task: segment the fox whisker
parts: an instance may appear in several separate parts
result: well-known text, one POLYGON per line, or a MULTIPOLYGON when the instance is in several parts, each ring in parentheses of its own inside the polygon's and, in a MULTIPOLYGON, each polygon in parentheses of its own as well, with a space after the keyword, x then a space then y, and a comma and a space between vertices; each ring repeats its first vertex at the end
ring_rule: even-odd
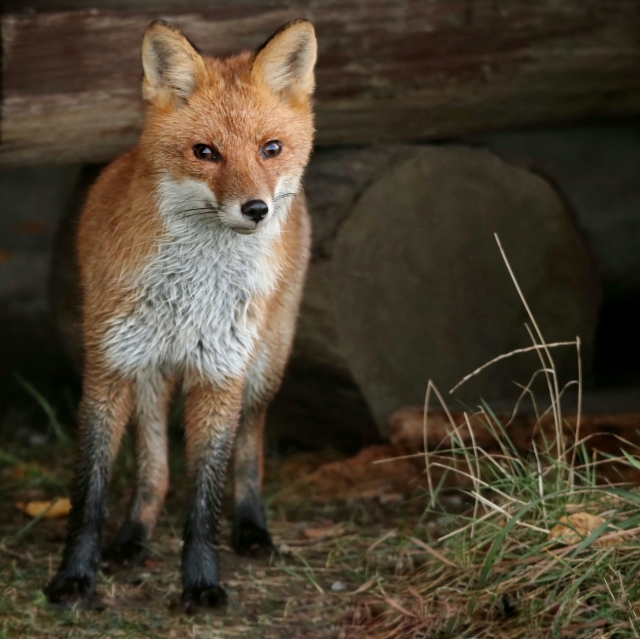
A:
POLYGON ((217 217, 219 215, 215 212, 211 212, 207 213, 203 212, 201 213, 194 213, 180 216, 178 219, 183 220, 191 218, 201 217, 202 218, 209 218, 209 219, 217 217))
POLYGON ((211 210, 208 209, 206 210, 191 212, 181 211, 170 212, 167 216, 170 220, 185 220, 191 218, 199 217, 207 219, 213 219, 218 218, 220 214, 219 211, 211 210))
POLYGON ((178 212, 182 213, 192 212, 199 211, 218 212, 222 211, 220 207, 213 207, 210 206, 206 207, 199 207, 188 209, 183 209, 178 212))
POLYGON ((287 197, 290 197, 298 195, 298 192, 292 192, 290 193, 284 193, 274 197, 274 202, 283 199, 287 197))

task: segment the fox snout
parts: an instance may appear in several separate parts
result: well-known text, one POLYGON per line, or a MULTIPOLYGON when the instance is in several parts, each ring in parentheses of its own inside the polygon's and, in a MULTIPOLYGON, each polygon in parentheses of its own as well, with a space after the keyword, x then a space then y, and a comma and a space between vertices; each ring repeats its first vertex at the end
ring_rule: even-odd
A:
POLYGON ((263 199, 249 199, 239 205, 235 204, 232 208, 234 212, 229 212, 221 217, 221 222, 237 233, 245 235, 252 234, 268 223, 273 213, 273 205, 269 206, 263 199))
POLYGON ((256 200, 250 200, 241 205, 241 212, 243 216, 254 222, 257 226, 261 221, 265 219, 269 212, 269 206, 263 201, 258 199, 256 200))
POLYGON ((278 212, 275 205, 274 198, 268 197, 263 199, 259 197, 247 197, 237 201, 228 202, 221 207, 221 212, 216 221, 229 228, 237 233, 246 235, 254 233, 260 229, 273 223, 272 218, 278 217, 278 212))

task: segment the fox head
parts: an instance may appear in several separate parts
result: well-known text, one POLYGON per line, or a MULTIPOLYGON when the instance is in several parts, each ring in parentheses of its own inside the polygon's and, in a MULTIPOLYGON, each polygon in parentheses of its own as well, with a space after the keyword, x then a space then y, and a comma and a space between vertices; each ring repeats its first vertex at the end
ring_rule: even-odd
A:
POLYGON ((289 200, 299 191, 301 179, 312 148, 313 130, 312 98, 317 47, 313 27, 308 21, 300 20, 283 25, 256 53, 244 53, 223 60, 202 56, 178 29, 164 22, 155 21, 147 29, 142 44, 143 92, 148 108, 139 148, 150 174, 156 181, 164 208, 187 224, 219 224, 245 235, 271 225, 287 212, 289 200))

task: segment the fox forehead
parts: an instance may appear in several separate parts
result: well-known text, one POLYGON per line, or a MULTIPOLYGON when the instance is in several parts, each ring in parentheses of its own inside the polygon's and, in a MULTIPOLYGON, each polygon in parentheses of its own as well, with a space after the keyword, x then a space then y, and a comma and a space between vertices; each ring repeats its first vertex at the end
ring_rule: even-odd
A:
POLYGON ((153 119, 163 127, 165 136, 172 131, 181 141, 214 143, 221 153, 233 149, 239 152, 246 143, 251 151, 258 145, 270 139, 280 139, 302 152, 311 148, 313 131, 312 112, 310 103, 302 101, 294 102, 282 98, 255 82, 250 71, 253 58, 252 53, 247 52, 225 59, 204 57, 206 75, 200 85, 180 109, 158 109, 153 119))

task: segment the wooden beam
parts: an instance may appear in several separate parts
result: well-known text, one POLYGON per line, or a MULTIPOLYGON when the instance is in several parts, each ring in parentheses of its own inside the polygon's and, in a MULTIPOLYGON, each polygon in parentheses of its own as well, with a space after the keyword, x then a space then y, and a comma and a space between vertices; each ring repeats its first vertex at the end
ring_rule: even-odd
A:
POLYGON ((317 79, 317 142, 320 146, 415 140, 451 136, 481 130, 569 121, 590 116, 612 116, 640 114, 640 3, 623 0, 437 0, 299 0, 279 5, 218 0, 209 8, 159 10, 84 10, 42 13, 12 13, 2 16, 3 67, 0 165, 107 160, 134 143, 142 121, 140 43, 146 24, 160 16, 178 25, 206 54, 225 55, 258 45, 283 23, 304 16, 315 22, 320 45, 317 79))
MULTIPOLYGON (((190 10, 211 8, 220 5, 230 5, 229 0, 2 0, 3 13, 46 13, 85 10, 150 10, 162 12, 172 9, 186 9, 190 10)), ((244 4, 265 5, 271 4, 264 0, 235 0, 234 5, 244 4)))

